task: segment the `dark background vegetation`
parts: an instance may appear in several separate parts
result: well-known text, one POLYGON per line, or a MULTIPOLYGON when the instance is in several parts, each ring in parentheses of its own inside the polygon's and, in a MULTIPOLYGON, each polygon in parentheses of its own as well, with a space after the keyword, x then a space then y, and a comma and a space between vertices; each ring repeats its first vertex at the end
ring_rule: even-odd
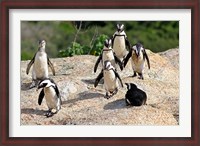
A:
POLYGON ((145 48, 149 49, 154 52, 159 52, 178 47, 179 45, 179 22, 177 21, 120 21, 71 21, 21 21, 21 59, 24 60, 31 59, 38 48, 38 40, 43 39, 47 41, 46 51, 51 58, 60 57, 88 54, 95 55, 99 55, 102 49, 105 38, 110 38, 116 30, 116 23, 123 23, 125 26, 125 31, 132 46, 133 45, 138 42, 141 42, 145 48))

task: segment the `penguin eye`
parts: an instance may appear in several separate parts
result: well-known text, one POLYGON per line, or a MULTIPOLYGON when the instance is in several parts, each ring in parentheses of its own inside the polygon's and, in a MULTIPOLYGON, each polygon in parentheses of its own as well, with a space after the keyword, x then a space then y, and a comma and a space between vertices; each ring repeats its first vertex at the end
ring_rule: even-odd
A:
POLYGON ((47 83, 43 83, 43 87, 47 86, 47 83))

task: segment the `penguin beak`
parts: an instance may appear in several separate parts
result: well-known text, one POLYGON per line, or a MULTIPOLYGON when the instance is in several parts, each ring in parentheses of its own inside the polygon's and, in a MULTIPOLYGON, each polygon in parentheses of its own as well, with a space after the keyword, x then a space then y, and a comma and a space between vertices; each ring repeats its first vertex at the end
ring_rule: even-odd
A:
POLYGON ((39 85, 38 86, 36 90, 37 92, 40 88, 44 88, 47 84, 48 83, 43 83, 39 85))
POLYGON ((36 90, 37 91, 41 88, 42 88, 39 84, 36 90))
POLYGON ((136 54, 138 58, 140 55, 140 49, 136 49, 136 54))
POLYGON ((139 57, 139 52, 136 53, 137 57, 139 57))

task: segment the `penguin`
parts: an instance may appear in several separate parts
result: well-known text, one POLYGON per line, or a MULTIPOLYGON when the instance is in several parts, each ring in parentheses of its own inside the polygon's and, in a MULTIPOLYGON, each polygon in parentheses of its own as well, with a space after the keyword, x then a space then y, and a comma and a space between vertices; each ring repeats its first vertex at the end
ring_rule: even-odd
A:
POLYGON ((125 86, 126 84, 128 90, 127 91, 125 95, 125 101, 127 106, 131 105, 134 106, 139 106, 144 105, 146 104, 147 96, 145 92, 138 88, 137 87, 135 84, 131 83, 125 83, 125 86))
POLYGON ((99 64, 101 60, 102 62, 102 66, 104 66, 104 62, 105 60, 109 60, 114 67, 116 67, 116 63, 118 64, 121 70, 123 70, 123 65, 121 61, 115 54, 113 51, 112 47, 111 46, 111 39, 106 39, 104 43, 104 47, 101 54, 100 55, 97 60, 94 67, 94 72, 95 74, 98 67, 98 63, 99 64))
POLYGON ((46 41, 44 40, 39 40, 39 47, 38 51, 37 51, 32 59, 28 64, 27 66, 26 73, 28 76, 29 72, 29 71, 32 65, 33 65, 32 74, 32 83, 30 87, 31 88, 35 87, 36 86, 36 82, 37 82, 43 79, 48 78, 48 66, 50 67, 54 76, 55 76, 55 70, 53 65, 50 60, 45 51, 46 41))
POLYGON ((61 98, 60 93, 56 84, 53 80, 54 79, 46 78, 48 79, 41 80, 37 88, 38 91, 41 87, 42 89, 39 95, 38 99, 38 103, 40 106, 44 97, 45 97, 46 101, 46 103, 48 107, 49 110, 45 113, 46 117, 50 117, 57 113, 61 108, 61 98))
POLYGON ((139 76, 139 79, 144 79, 143 75, 143 71, 144 67, 145 59, 147 60, 147 64, 149 69, 150 69, 150 64, 148 56, 145 50, 145 49, 141 43, 136 43, 138 44, 134 45, 127 55, 124 59, 123 61, 124 67, 125 67, 130 57, 131 57, 131 61, 133 72, 134 73, 132 77, 133 77, 137 76, 137 72, 139 76))
POLYGON ((104 85, 106 92, 105 98, 109 99, 111 97, 116 94, 117 94, 119 86, 117 78, 120 82, 122 87, 123 87, 123 84, 121 79, 115 68, 114 68, 109 60, 107 60, 104 62, 104 66, 103 69, 96 79, 95 82, 94 87, 96 87, 101 79, 102 78, 104 78, 104 85))
POLYGON ((124 30, 124 24, 117 24, 117 31, 113 34, 112 39, 112 46, 114 50, 114 51, 116 54, 116 56, 122 60, 123 60, 125 56, 126 56, 128 51, 127 50, 126 48, 127 46, 129 51, 131 47, 129 40, 128 42, 128 38, 124 30))

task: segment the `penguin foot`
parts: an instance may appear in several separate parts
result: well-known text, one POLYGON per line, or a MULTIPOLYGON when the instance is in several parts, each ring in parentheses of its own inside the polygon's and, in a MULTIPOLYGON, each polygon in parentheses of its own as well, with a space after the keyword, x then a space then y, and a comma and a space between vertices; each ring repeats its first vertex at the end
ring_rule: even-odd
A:
POLYGON ((144 80, 143 75, 142 73, 139 73, 139 75, 138 79, 140 79, 144 80))
POLYGON ((115 96, 113 95, 117 94, 118 90, 117 87, 112 94, 111 96, 115 96))
POLYGON ((48 118, 53 116, 55 114, 50 111, 47 111, 45 114, 46 117, 48 118))
POLYGON ((137 75, 135 71, 132 77, 136 77, 137 75))
POLYGON ((104 98, 108 99, 112 97, 110 96, 106 96, 105 94, 104 98))
POLYGON ((107 91, 106 94, 104 97, 104 98, 109 99, 111 97, 108 93, 107 91))
POLYGON ((137 78, 140 79, 144 80, 143 76, 141 76, 139 77, 137 78))

